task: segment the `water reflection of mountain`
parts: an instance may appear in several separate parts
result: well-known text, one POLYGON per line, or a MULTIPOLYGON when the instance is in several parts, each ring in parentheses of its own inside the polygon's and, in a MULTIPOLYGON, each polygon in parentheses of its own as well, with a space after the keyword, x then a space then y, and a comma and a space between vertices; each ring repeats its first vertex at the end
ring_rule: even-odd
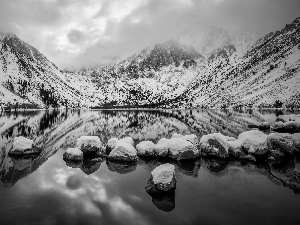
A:
MULTIPOLYGON (((106 143, 109 138, 116 137, 131 136, 137 143, 143 140, 152 140, 156 142, 163 137, 170 137, 175 132, 184 134, 195 133, 200 137, 204 134, 218 132, 235 137, 240 133, 248 129, 248 124, 259 123, 266 120, 270 122, 276 118, 275 112, 265 113, 261 111, 242 111, 238 112, 230 110, 189 110, 137 111, 119 111, 109 110, 105 111, 73 110, 67 111, 45 111, 29 112, 9 113, 1 114, 0 121, 0 130, 1 134, 0 145, 0 178, 7 186, 12 185, 22 178, 36 170, 50 157, 54 154, 61 148, 65 149, 69 147, 74 147, 77 139, 83 135, 95 135, 99 136, 102 142, 106 143), (6 155, 12 146, 12 141, 15 136, 22 136, 20 135, 33 139, 38 146, 43 148, 42 154, 32 157, 14 159, 6 155)), ((251 171, 253 167, 261 173, 265 174, 276 182, 286 185, 294 190, 299 190, 299 161, 296 163, 287 163, 290 170, 286 169, 282 170, 278 169, 282 165, 251 165, 249 170, 251 171), (288 177, 279 176, 279 175, 289 173, 288 177)), ((179 172, 183 174, 196 177, 201 165, 208 169, 211 173, 218 176, 222 176, 230 166, 232 162, 223 161, 211 159, 195 160, 195 161, 176 163, 179 172)), ((90 160, 78 165, 86 174, 90 174, 98 170, 102 162, 98 162, 90 160)), ((121 173, 129 173, 135 170, 136 165, 130 166, 108 162, 107 165, 110 170, 121 173)), ((137 163, 153 169, 163 162, 152 159, 146 161, 142 159, 137 163)), ((248 169, 249 164, 241 164, 244 168, 248 169)), ((286 166, 286 161, 282 163, 286 166)))

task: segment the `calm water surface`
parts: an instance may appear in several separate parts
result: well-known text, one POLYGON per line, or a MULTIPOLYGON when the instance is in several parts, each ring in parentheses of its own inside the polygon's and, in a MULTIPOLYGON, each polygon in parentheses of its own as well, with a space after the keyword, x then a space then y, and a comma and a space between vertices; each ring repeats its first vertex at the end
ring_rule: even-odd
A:
POLYGON ((296 156, 271 165, 264 161, 255 164, 231 160, 201 159, 179 163, 172 161, 164 161, 153 159, 141 159, 135 164, 119 164, 86 157, 82 165, 67 164, 62 158, 63 154, 68 147, 74 147, 78 137, 85 135, 98 135, 104 144, 112 137, 131 136, 138 143, 143 140, 152 140, 156 142, 163 137, 169 137, 175 132, 185 134, 196 133, 200 138, 203 134, 218 132, 235 137, 242 132, 248 130, 248 124, 257 124, 263 121, 274 122, 277 115, 291 113, 283 111, 249 111, 183 110, 177 111, 44 111, 25 113, 2 113, 0 119, 0 224, 46 224, 204 224, 300 224, 300 157, 296 156), (157 166, 166 162, 173 163, 176 168, 177 185, 175 195, 152 198, 145 190, 151 171, 157 166), (12 158, 7 155, 12 146, 12 138, 22 135, 32 139, 44 150, 39 156, 19 158, 12 158))

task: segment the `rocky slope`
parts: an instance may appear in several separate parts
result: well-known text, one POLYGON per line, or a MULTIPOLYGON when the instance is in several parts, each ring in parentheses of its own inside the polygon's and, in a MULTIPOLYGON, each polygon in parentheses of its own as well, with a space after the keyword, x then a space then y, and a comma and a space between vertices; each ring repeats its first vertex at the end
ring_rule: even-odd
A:
POLYGON ((300 38, 300 17, 281 30, 275 33, 271 33, 258 40, 236 63, 230 64, 226 64, 221 61, 213 66, 209 63, 197 78, 192 82, 183 95, 171 103, 186 105, 189 103, 195 106, 203 105, 209 107, 249 106, 253 105, 265 107, 273 107, 276 103, 284 103, 286 107, 300 107, 299 99, 300 81, 300 48, 299 44, 300 38))
POLYGON ((121 62, 101 68, 94 68, 79 72, 82 75, 91 77, 91 81, 96 84, 99 93, 95 95, 94 104, 107 106, 118 105, 142 105, 150 107, 164 107, 168 108, 181 107, 187 108, 203 106, 213 108, 250 106, 273 107, 282 105, 288 107, 299 107, 299 64, 300 57, 299 44, 299 18, 280 31, 266 35, 252 34, 241 32, 226 31, 221 29, 214 29, 201 39, 197 39, 196 35, 185 34, 175 39, 145 49, 121 62))
POLYGON ((68 107, 86 106, 89 104, 89 100, 85 95, 69 84, 64 80, 64 76, 59 69, 35 48, 24 42, 16 36, 12 34, 2 34, 0 36, 0 102, 2 107, 31 107, 35 108, 39 107, 43 108, 48 107, 69 106, 68 107))
POLYGON ((225 30, 216 28, 206 34, 192 33, 185 33, 174 39, 148 47, 126 59, 108 66, 85 69, 78 72, 61 71, 35 48, 18 39, 15 35, 0 34, 0 93, 2 105, 15 106, 54 107, 60 106, 77 107, 99 107, 128 107, 185 108, 202 107, 215 108, 251 106, 264 107, 300 107, 299 97, 300 75, 299 18, 279 31, 265 35, 225 30))

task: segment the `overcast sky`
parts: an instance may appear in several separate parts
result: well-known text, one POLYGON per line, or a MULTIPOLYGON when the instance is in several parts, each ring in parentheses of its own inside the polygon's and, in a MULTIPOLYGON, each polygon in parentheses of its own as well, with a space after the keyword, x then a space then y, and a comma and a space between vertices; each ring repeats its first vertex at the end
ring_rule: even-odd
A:
POLYGON ((140 50, 147 45, 163 41, 176 36, 182 32, 191 29, 200 29, 204 26, 214 26, 260 33, 265 33, 282 29, 287 23, 291 23, 294 19, 300 16, 300 0, 0 0, 0 31, 15 33, 21 39, 37 48, 60 68, 90 66, 109 63, 116 56, 123 58, 140 50))

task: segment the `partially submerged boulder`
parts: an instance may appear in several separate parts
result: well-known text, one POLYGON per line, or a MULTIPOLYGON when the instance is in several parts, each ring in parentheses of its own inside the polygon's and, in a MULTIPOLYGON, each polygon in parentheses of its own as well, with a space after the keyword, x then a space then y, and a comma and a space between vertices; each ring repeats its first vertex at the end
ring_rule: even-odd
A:
POLYGON ((104 150, 102 146, 102 143, 99 137, 97 136, 81 136, 81 137, 77 139, 77 141, 76 146, 84 153, 93 153, 100 152, 104 154, 104 150))
POLYGON ((133 141, 132 137, 128 137, 130 136, 126 137, 125 137, 121 139, 119 139, 119 141, 131 144, 133 147, 134 145, 134 139, 133 141))
POLYGON ((109 154, 115 147, 118 141, 118 138, 110 138, 107 143, 106 148, 106 153, 109 154))
POLYGON ((118 141, 116 146, 109 154, 108 159, 110 160, 117 161, 121 161, 132 162, 137 161, 137 152, 135 148, 130 144, 125 142, 119 141, 118 141))
POLYGON ((262 155, 267 153, 268 149, 267 143, 267 139, 268 135, 264 134, 262 131, 254 130, 250 130, 252 131, 247 131, 239 135, 237 140, 241 141, 243 150, 244 150, 249 153, 253 154, 262 155))
POLYGON ((175 166, 171 164, 167 163, 159 166, 154 169, 151 173, 151 177, 148 181, 146 188, 145 188, 148 193, 153 194, 157 194, 175 190, 176 186, 175 171, 175 166))
POLYGON ((181 138, 172 138, 169 143, 169 154, 173 159, 178 160, 191 159, 196 158, 198 157, 200 153, 198 149, 190 142, 181 138))
POLYGON ((70 160, 79 161, 83 159, 83 152, 78 148, 68 148, 64 154, 63 153, 63 158, 67 160, 70 160))
POLYGON ((191 134, 189 135, 185 135, 181 137, 180 138, 187 141, 191 142, 193 145, 197 144, 198 140, 197 136, 195 134, 191 134))
POLYGON ((197 136, 195 134, 185 135, 180 134, 176 133, 174 133, 173 135, 172 133, 171 139, 176 138, 180 138, 184 140, 188 141, 195 145, 196 143, 197 145, 198 140, 197 136))
POLYGON ((173 133, 171 137, 172 138, 180 138, 184 136, 182 134, 174 133, 173 133))
POLYGON ((176 160, 180 160, 197 158, 200 154, 199 150, 189 141, 185 140, 181 138, 170 138, 172 139, 161 138, 155 146, 154 151, 156 156, 165 157, 170 157, 176 160))
POLYGON ((165 157, 168 156, 169 150, 170 141, 171 139, 162 138, 162 140, 161 138, 155 146, 155 149, 154 150, 156 155, 161 157, 165 157))
POLYGON ((243 151, 242 150, 242 144, 243 144, 241 140, 232 140, 234 141, 229 141, 227 142, 228 146, 228 151, 230 156, 231 155, 235 157, 239 157, 238 158, 244 155, 243 151))
POLYGON ((214 134, 203 135, 201 139, 199 144, 201 151, 202 151, 208 155, 217 157, 224 158, 228 157, 229 154, 228 153, 229 148, 228 146, 227 137, 220 133, 212 133, 214 134))
POLYGON ((294 149, 292 138, 292 135, 287 133, 273 133, 267 136, 267 144, 269 149, 272 150, 276 150, 282 152, 293 153, 294 149))
POLYGON ((39 156, 36 154, 31 154, 29 155, 10 155, 11 161, 12 159, 14 169, 19 170, 24 170, 26 168, 31 166, 34 162, 34 160, 39 156))
POLYGON ((281 122, 276 122, 273 127, 272 130, 277 132, 288 133, 299 133, 300 131, 300 121, 294 121, 284 122, 284 123, 280 121, 281 122))
POLYGON ((279 115, 277 118, 277 120, 285 122, 292 121, 300 121, 300 115, 292 114, 288 114, 290 115, 279 115))
POLYGON ((151 141, 144 141, 140 142, 136 147, 138 157, 139 156, 156 156, 156 152, 154 151, 155 149, 155 144, 151 141))
POLYGON ((269 122, 263 122, 260 124, 249 124, 248 127, 251 128, 256 128, 260 130, 268 130, 272 127, 271 126, 269 122))
POLYGON ((9 154, 14 155, 24 155, 33 154, 37 154, 41 152, 41 149, 34 145, 33 140, 28 139, 22 136, 18 136, 20 137, 15 137, 13 141, 13 146, 11 150, 10 149, 9 154))

